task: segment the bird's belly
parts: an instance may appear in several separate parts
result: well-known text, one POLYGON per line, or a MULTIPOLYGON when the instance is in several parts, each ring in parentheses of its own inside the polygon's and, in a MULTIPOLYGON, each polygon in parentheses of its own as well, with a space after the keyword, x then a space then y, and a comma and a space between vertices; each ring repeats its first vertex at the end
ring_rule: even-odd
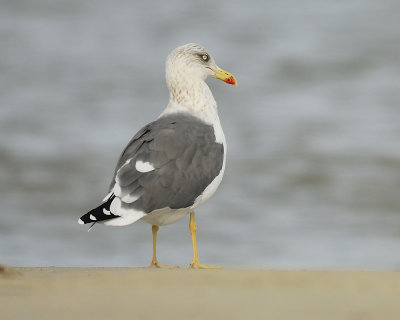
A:
POLYGON ((162 226, 174 223, 183 218, 189 213, 190 213, 191 208, 176 209, 164 208, 165 209, 160 209, 152 212, 148 214, 141 218, 141 220, 153 225, 162 226))

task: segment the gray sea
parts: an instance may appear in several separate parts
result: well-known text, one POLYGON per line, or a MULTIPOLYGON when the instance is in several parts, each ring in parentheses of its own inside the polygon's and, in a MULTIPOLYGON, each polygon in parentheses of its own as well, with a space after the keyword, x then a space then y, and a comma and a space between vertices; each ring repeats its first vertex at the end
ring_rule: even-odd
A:
MULTIPOLYGON (((1 0, 0 5, 0 263, 19 266, 144 266, 151 261, 151 226, 141 222, 124 227, 95 226, 88 234, 86 226, 77 225, 78 217, 99 204, 106 193, 119 154, 130 139, 142 126, 159 116, 169 100, 164 78, 165 58, 173 48, 189 42, 197 42, 209 49, 219 66, 237 76, 238 86, 232 87, 214 79, 208 81, 216 99, 228 144, 227 168, 222 185, 210 201, 197 210, 199 256, 203 263, 222 265, 227 267, 400 270, 400 2, 367 0, 332 1, 328 0, 294 1, 228 1, 40 0, 1 0)), ((192 250, 187 218, 175 224, 160 228, 157 258, 161 263, 185 266, 191 262, 192 250)))

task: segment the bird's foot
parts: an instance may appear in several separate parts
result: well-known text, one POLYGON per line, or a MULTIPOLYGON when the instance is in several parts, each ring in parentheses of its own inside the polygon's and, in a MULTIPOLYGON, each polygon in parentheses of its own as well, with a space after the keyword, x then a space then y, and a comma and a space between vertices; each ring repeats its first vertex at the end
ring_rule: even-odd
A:
POLYGON ((189 268, 194 269, 222 269, 222 267, 221 266, 207 265, 203 264, 198 261, 193 261, 189 266, 189 268))
POLYGON ((172 266, 159 264, 158 261, 152 261, 150 265, 149 264, 149 268, 160 268, 171 269, 180 268, 177 266, 172 266))

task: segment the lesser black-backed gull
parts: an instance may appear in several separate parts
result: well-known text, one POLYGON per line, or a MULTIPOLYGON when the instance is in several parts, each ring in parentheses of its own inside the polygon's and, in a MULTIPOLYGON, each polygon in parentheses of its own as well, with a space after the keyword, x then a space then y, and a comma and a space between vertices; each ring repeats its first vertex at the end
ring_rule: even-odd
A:
POLYGON ((171 52, 166 61, 166 80, 170 95, 169 103, 158 119, 142 128, 129 143, 119 158, 109 192, 101 205, 79 218, 79 224, 98 223, 113 226, 127 225, 142 219, 152 225, 153 241, 153 258, 150 267, 167 267, 159 264, 156 258, 156 238, 159 227, 173 223, 190 213, 189 228, 192 236, 193 254, 192 268, 204 268, 213 267, 199 263, 196 241, 196 227, 194 210, 212 196, 218 187, 224 174, 226 154, 226 142, 217 111, 217 105, 211 92, 205 81, 209 75, 230 84, 236 85, 236 79, 232 74, 218 67, 210 54, 202 46, 191 43, 177 48, 171 52))

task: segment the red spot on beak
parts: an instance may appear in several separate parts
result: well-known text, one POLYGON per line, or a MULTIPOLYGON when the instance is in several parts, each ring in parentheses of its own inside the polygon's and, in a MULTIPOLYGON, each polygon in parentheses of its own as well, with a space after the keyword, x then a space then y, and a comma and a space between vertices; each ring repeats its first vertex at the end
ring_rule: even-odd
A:
POLYGON ((226 78, 225 82, 232 85, 236 85, 237 83, 236 84, 236 79, 232 76, 228 78, 226 78))
POLYGON ((208 68, 214 72, 214 77, 225 82, 226 83, 236 86, 237 84, 236 78, 230 73, 222 69, 213 69, 209 67, 206 68, 208 68))

